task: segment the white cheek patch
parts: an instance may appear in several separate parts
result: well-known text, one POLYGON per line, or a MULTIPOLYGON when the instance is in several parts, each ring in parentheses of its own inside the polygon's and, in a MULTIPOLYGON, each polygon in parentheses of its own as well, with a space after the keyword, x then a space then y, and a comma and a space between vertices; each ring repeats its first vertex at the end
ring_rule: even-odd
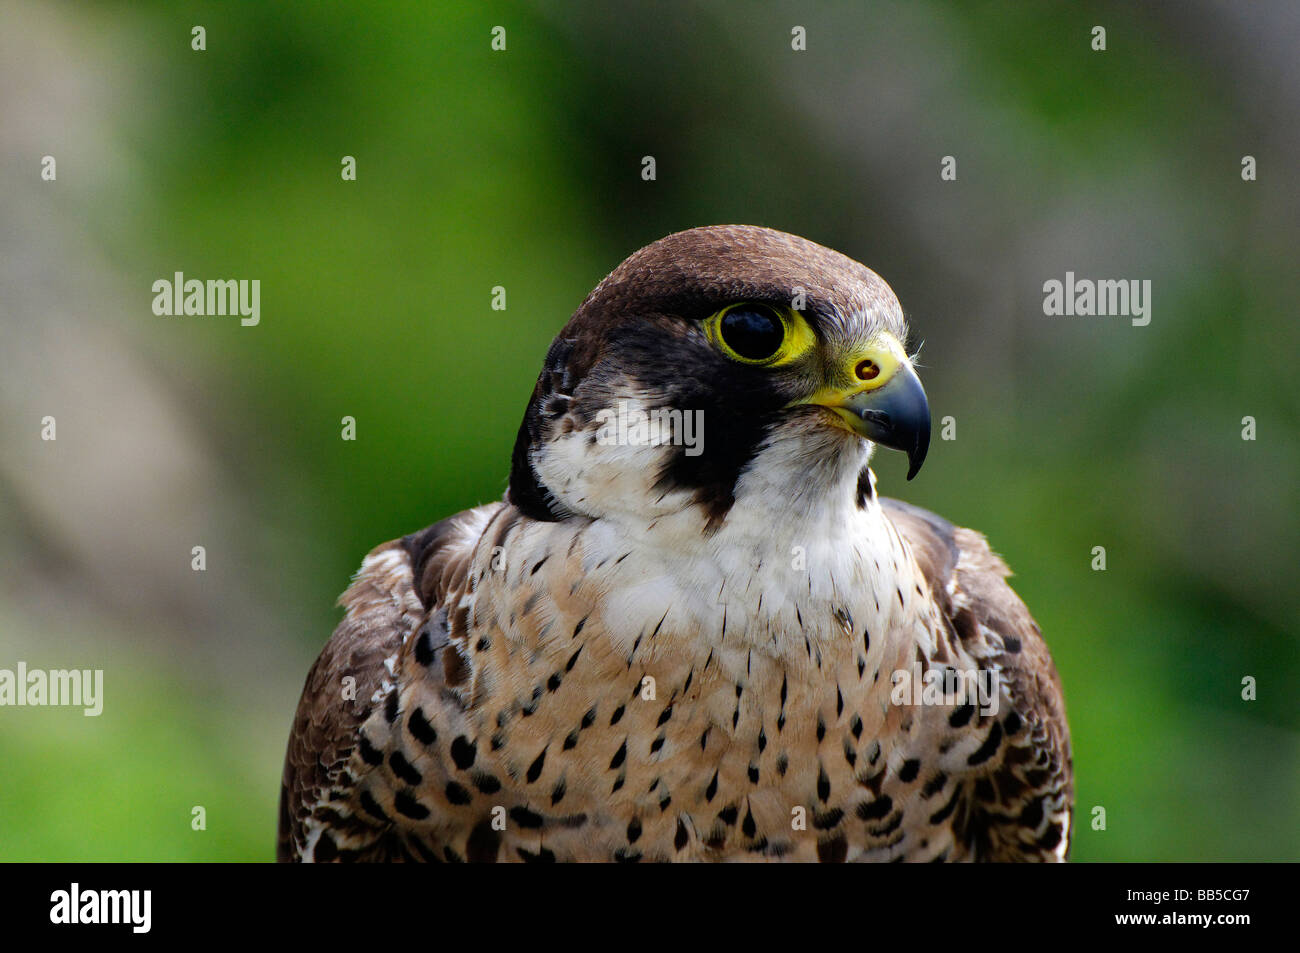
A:
MULTIPOLYGON (((647 442, 663 435, 638 429, 636 415, 656 412, 644 397, 619 398, 612 409, 602 409, 587 429, 558 434, 543 443, 534 453, 532 461, 540 479, 557 502, 569 512, 593 517, 668 514, 689 505, 690 493, 678 489, 666 493, 654 487, 659 475, 681 448, 670 443, 647 442)), ((689 435, 698 437, 700 428, 693 424, 689 435)), ((680 432, 683 437, 689 432, 683 425, 680 432)))

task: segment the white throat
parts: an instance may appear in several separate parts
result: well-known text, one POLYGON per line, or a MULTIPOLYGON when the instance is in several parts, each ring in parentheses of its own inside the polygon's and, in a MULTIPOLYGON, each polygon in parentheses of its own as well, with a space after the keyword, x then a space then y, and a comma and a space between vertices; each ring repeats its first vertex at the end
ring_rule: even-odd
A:
MULTIPOLYGON (((789 423, 761 449, 735 485, 734 502, 719 525, 706 532, 704 512, 681 490, 658 500, 646 484, 653 478, 643 468, 639 499, 654 501, 648 512, 619 507, 594 520, 583 533, 584 568, 596 578, 609 574, 604 624, 620 648, 627 649, 651 630, 692 632, 699 643, 719 649, 755 651, 774 656, 806 653, 810 644, 824 651, 859 641, 865 627, 880 633, 896 624, 904 607, 893 598, 909 554, 871 492, 861 496, 857 484, 873 448, 856 437, 807 419, 789 423)), ((622 471, 618 480, 626 492, 630 473, 622 471)))

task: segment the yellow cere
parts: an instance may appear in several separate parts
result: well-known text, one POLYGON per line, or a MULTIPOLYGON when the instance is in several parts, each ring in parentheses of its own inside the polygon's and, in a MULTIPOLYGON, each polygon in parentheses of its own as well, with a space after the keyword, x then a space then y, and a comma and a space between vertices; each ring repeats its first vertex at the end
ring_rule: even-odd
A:
POLYGON ((891 334, 881 331, 866 347, 855 347, 838 355, 832 378, 811 396, 796 403, 822 405, 831 409, 854 396, 880 388, 890 381, 901 366, 910 362, 901 343, 891 334), (862 366, 868 362, 875 367, 869 372, 862 366), (864 373, 859 373, 859 368, 863 368, 864 373))

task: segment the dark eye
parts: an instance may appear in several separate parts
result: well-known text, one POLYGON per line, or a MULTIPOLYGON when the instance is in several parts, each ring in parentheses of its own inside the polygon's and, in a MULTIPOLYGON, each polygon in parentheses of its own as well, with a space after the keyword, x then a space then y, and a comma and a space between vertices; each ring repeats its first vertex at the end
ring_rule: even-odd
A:
POLYGON ((785 327, 779 316, 769 309, 760 305, 741 305, 727 312, 720 321, 719 332, 722 341, 744 360, 759 361, 772 357, 779 351, 785 336, 785 327))

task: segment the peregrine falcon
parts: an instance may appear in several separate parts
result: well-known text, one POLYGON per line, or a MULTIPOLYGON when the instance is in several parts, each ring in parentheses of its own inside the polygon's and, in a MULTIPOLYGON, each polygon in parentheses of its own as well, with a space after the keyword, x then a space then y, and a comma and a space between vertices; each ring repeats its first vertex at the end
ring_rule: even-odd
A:
POLYGON ((928 452, 930 421, 926 397, 907 351, 904 315, 891 287, 861 263, 794 235, 752 226, 712 226, 675 233, 634 253, 598 285, 551 344, 518 433, 505 496, 373 549, 340 600, 346 614, 308 675, 292 728, 283 775, 277 857, 289 861, 1064 861, 1069 850, 1073 796, 1070 741, 1059 679, 1037 625, 1005 580, 1010 572, 980 534, 878 494, 869 461, 876 445, 905 452, 914 477, 928 452))

